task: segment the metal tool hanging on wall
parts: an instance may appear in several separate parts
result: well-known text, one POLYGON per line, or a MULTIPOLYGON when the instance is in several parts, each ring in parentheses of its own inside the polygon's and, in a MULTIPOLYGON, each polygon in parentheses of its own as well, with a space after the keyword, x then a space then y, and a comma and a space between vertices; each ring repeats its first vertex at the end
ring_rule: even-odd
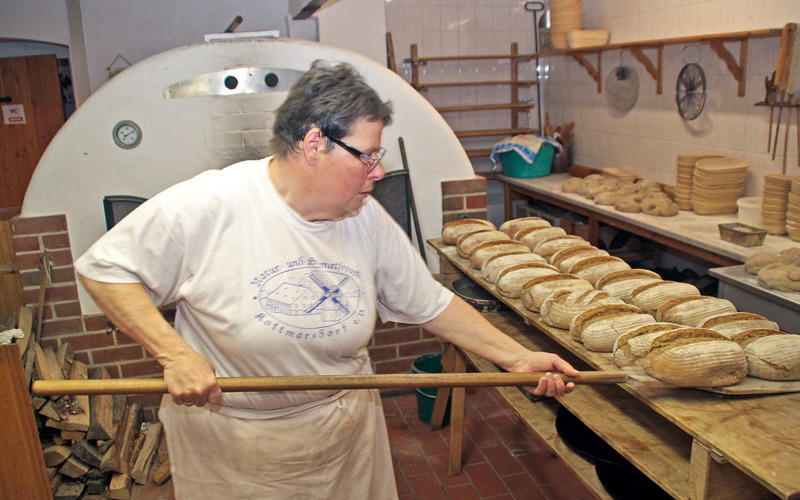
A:
MULTIPOLYGON (((798 166, 800 166, 800 103, 792 103, 792 95, 795 90, 798 68, 798 61, 800 57, 800 38, 797 33, 798 23, 788 23, 783 27, 777 65, 772 81, 767 80, 767 92, 766 101, 770 108, 770 133, 768 141, 772 141, 772 127, 771 120, 773 107, 778 106, 778 112, 772 149, 772 159, 776 159, 776 154, 782 117, 783 107, 787 107, 787 118, 785 134, 783 171, 785 175, 789 137, 789 131, 791 123, 791 113, 794 107, 798 112, 798 166), (769 89, 771 82, 773 89, 769 89)), ((770 147, 768 142, 768 153, 770 147)))
POLYGON ((632 66, 625 66, 623 63, 623 52, 620 50, 620 65, 610 71, 605 82, 607 100, 612 107, 622 111, 626 111, 632 108, 637 102, 639 93, 639 79, 638 74, 632 66))
POLYGON ((699 64, 702 57, 702 50, 699 45, 695 44, 685 46, 681 51, 681 58, 685 64, 677 79, 676 86, 676 101, 679 113, 683 119, 688 121, 696 119, 701 113, 704 107, 707 93, 706 76, 703 69, 699 64), (697 47, 699 54, 696 62, 688 63, 684 57, 684 53, 688 47, 697 47))

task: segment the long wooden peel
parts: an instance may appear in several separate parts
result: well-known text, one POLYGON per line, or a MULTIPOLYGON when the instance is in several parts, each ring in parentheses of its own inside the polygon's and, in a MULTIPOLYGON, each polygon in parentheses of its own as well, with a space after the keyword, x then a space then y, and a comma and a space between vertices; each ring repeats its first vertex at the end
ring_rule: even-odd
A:
MULTIPOLYGON (((246 377, 217 378, 222 392, 256 392, 316 390, 371 389, 446 387, 489 387, 512 386, 535 386, 544 375, 544 371, 527 373, 453 373, 431 374, 395 374, 316 376, 246 377)), ((167 392, 166 385, 163 379, 98 379, 94 380, 40 380, 32 383, 32 393, 41 396, 119 394, 163 394, 167 392)), ((632 381, 630 372, 618 371, 587 371, 574 378, 559 374, 564 381, 579 384, 622 384, 632 381)))

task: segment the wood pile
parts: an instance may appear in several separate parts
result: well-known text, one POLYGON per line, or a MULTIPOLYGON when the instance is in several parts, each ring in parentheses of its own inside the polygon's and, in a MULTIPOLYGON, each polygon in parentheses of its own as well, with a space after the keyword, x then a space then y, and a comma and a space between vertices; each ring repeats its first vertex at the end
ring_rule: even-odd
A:
MULTIPOLYGON (((164 483, 170 478, 168 453, 161 422, 142 422, 142 407, 137 403, 127 404, 125 395, 74 396, 32 397, 44 458, 55 500, 74 500, 95 496, 102 496, 112 499, 129 499, 134 484, 164 483)), ((29 342, 19 342, 27 377, 34 380, 85 380, 90 376, 87 365, 76 359, 69 343, 62 344, 57 352, 50 348, 42 348, 34 339, 29 342)), ((108 371, 102 367, 92 371, 91 379, 110 378, 108 371)), ((20 328, 30 334, 30 322, 26 323, 27 312, 20 311, 20 328)))

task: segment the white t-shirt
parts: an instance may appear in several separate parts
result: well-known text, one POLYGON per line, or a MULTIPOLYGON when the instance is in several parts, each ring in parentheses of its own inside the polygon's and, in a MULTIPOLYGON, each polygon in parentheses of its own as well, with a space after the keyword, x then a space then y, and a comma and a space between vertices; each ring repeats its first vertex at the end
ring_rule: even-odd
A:
MULTIPOLYGON (((357 214, 337 221, 308 222, 282 201, 266 174, 269 158, 239 163, 221 170, 208 171, 164 191, 135 210, 99 240, 74 264, 78 273, 96 281, 118 283, 143 282, 156 305, 177 304, 175 328, 190 345, 209 360, 220 377, 359 374, 371 372, 366 347, 373 332, 377 310, 382 320, 417 324, 436 318, 449 304, 453 294, 435 281, 403 231, 372 197, 357 214)), ((324 402, 333 393, 305 391, 265 393, 224 393, 221 412, 246 418, 273 418, 324 402)))

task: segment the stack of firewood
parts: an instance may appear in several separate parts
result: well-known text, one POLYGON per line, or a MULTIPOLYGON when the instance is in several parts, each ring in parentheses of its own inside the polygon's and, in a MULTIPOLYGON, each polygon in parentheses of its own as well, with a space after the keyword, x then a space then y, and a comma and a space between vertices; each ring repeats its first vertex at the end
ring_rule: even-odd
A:
MULTIPOLYGON (((112 499, 130 499, 133 484, 164 483, 169 479, 169 461, 162 425, 158 422, 142 423, 142 407, 136 403, 128 405, 124 395, 94 395, 90 396, 59 396, 47 397, 33 396, 33 403, 39 425, 45 463, 51 480, 55 500, 73 500, 92 495, 102 495, 112 499)), ((40 380, 58 380, 62 379, 85 380, 88 376, 87 365, 76 359, 69 343, 62 344, 57 352, 49 348, 42 348, 34 340, 28 354, 34 355, 33 376, 40 380)), ((110 378, 107 369, 100 368, 92 372, 92 378, 110 378)))

